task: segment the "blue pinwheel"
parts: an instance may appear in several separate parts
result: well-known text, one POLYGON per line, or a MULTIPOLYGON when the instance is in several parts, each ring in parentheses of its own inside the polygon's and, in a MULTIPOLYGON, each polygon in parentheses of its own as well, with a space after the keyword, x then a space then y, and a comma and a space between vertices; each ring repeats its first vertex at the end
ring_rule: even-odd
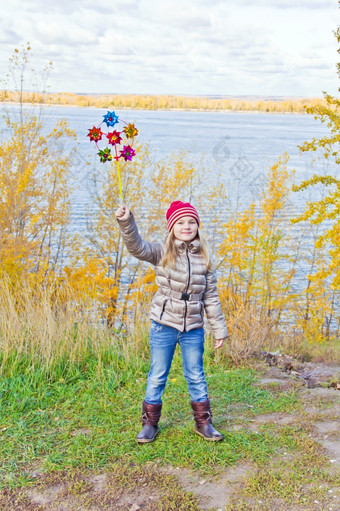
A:
POLYGON ((116 126, 114 125, 118 123, 118 117, 113 110, 111 113, 109 110, 103 117, 104 117, 104 121, 108 127, 111 127, 116 126))

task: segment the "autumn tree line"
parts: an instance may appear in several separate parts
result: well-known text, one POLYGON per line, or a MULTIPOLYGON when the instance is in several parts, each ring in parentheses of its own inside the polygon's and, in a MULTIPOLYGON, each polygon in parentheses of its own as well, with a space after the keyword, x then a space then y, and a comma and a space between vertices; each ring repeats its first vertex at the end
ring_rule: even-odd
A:
POLYGON ((169 95, 113 94, 97 94, 54 93, 24 92, 20 96, 19 92, 7 91, 4 99, 8 102, 40 103, 39 104, 87 107, 126 109, 159 110, 239 111, 283 113, 305 113, 306 107, 314 106, 323 102, 322 98, 298 98, 276 99, 254 99, 197 97, 169 95))
MULTIPOLYGON (((126 357, 128 350, 142 350, 148 323, 149 304, 155 291, 155 276, 152 268, 130 257, 122 241, 115 217, 119 194, 115 164, 106 163, 99 175, 93 175, 92 203, 89 207, 87 233, 76 234, 69 231, 71 193, 69 175, 76 146, 69 143, 77 138, 63 119, 51 131, 46 130, 43 113, 35 102, 29 110, 21 108, 16 116, 10 115, 10 106, 4 101, 5 134, 0 141, 0 364, 23 354, 43 358, 48 364, 60 355, 76 358, 90 347, 99 357, 103 346, 112 343, 115 338, 126 357)), ((326 342, 339 337, 340 319, 340 181, 335 175, 321 176, 316 174, 305 182, 295 183, 286 153, 266 171, 266 182, 262 191, 243 208, 231 208, 223 182, 212 184, 206 170, 189 161, 182 152, 162 161, 154 162, 147 146, 138 146, 135 160, 121 165, 122 184, 124 200, 138 217, 142 236, 151 240, 165 230, 164 213, 172 200, 183 197, 196 205, 199 210, 209 213, 209 225, 203 221, 203 229, 210 241, 219 277, 219 293, 231 336, 229 354, 236 362, 265 347, 278 346, 284 337, 316 343, 326 342), (291 195, 321 185, 325 191, 321 200, 308 203, 300 217, 294 217, 289 202, 291 195), (296 285, 297 267, 303 259, 306 270, 303 280, 296 285), (309 241, 307 250, 302 246, 307 234, 309 241), (299 235, 292 236, 293 226, 299 235)), ((340 100, 326 94, 323 101, 309 107, 306 111, 328 125, 329 134, 323 138, 305 142, 300 149, 330 160, 339 166, 340 116, 340 100)), ((21 87, 17 93, 24 103, 23 78, 29 58, 29 47, 15 53, 11 61, 11 72, 19 74, 21 87)), ((10 95, 3 91, 4 100, 10 95)))

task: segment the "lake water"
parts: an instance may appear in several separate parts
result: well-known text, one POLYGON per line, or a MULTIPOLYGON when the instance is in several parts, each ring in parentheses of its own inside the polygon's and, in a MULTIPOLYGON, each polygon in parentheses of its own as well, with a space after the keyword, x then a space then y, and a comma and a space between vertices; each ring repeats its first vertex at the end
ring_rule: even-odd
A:
MULTIPOLYGON (((116 113, 127 122, 135 122, 139 131, 138 142, 149 144, 154 160, 165 159, 174 152, 184 149, 189 159, 195 162, 203 158, 204 163, 211 169, 211 180, 219 171, 227 188, 230 201, 235 202, 244 199, 246 204, 252 196, 257 195, 267 170, 285 151, 290 155, 289 168, 296 170, 296 183, 315 173, 335 173, 335 168, 328 168, 325 160, 321 159, 317 167, 312 168, 310 154, 300 152, 297 146, 307 140, 324 135, 328 130, 310 115, 292 114, 271 114, 240 112, 206 112, 164 111, 121 110, 116 113)), ((94 143, 90 143, 87 134, 89 128, 100 123, 107 110, 94 108, 60 107, 51 106, 46 109, 48 125, 52 127, 58 119, 64 118, 69 122, 70 128, 77 132, 79 144, 79 156, 75 158, 72 173, 72 185, 74 189, 72 219, 72 227, 79 231, 85 228, 85 209, 89 201, 89 175, 93 173, 94 166, 100 172, 102 164, 98 160, 94 143)), ((293 194, 291 201, 292 209, 300 210, 303 205, 302 194, 293 194)))

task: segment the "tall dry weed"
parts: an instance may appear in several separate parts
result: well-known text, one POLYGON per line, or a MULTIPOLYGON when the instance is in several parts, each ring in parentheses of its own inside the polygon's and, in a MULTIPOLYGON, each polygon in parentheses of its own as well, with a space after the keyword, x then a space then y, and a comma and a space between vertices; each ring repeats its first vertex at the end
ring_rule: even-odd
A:
POLYGON ((17 285, 15 289, 9 280, 3 279, 0 283, 0 351, 1 355, 0 370, 4 368, 8 371, 8 363, 13 366, 22 358, 29 360, 31 365, 41 362, 45 368, 52 368, 62 359, 71 365, 85 360, 90 354, 96 361, 99 372, 104 365, 108 353, 127 364, 144 350, 144 338, 143 329, 137 330, 128 342, 128 333, 122 332, 117 332, 95 321, 93 315, 85 314, 80 305, 76 307, 73 301, 65 301, 65 294, 61 303, 56 298, 56 285, 33 291, 29 285, 17 285))
POLYGON ((278 331, 276 323, 266 314, 252 307, 241 304, 235 312, 230 318, 228 324, 230 336, 226 349, 233 363, 238 365, 255 355, 259 355, 264 350, 271 350, 278 347, 281 341, 281 336, 278 331))

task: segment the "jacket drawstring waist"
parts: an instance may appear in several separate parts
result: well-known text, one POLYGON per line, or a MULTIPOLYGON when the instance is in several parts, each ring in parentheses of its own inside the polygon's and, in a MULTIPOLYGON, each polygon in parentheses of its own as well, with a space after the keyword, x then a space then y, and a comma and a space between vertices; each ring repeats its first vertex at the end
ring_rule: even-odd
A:
POLYGON ((183 293, 175 291, 169 288, 165 288, 159 287, 158 290, 160 293, 171 298, 173 298, 186 301, 201 301, 204 293, 195 294, 183 293))

